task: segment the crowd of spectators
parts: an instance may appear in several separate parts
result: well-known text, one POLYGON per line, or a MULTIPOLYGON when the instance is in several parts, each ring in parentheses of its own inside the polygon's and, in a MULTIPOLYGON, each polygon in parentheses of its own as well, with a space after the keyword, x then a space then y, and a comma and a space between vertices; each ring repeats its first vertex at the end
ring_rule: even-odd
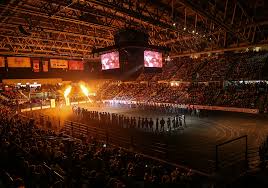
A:
POLYGON ((178 58, 172 60, 168 62, 165 62, 161 73, 148 73, 144 72, 138 77, 137 81, 159 81, 164 80, 173 81, 171 80, 180 81, 200 81, 198 82, 211 81, 236 80, 236 81, 243 80, 260 80, 263 76, 263 69, 267 61, 268 53, 266 52, 248 52, 244 53, 220 54, 207 57, 192 58, 188 57, 178 58))
POLYGON ((0 185, 11 183, 16 184, 16 187, 94 187, 98 188, 105 187, 176 187, 180 186, 187 187, 200 187, 200 176, 195 174, 190 170, 179 169, 169 164, 147 158, 141 155, 99 142, 91 137, 81 137, 81 139, 74 139, 62 133, 56 133, 51 130, 45 130, 38 128, 33 120, 28 120, 5 107, 1 106, 0 109, 0 147, 1 151, 0 160, 0 168, 12 178, 8 179, 13 182, 6 182, 3 176, 0 177, 0 185))
POLYGON ((250 108, 260 109, 262 111, 267 112, 268 107, 267 96, 267 83, 263 82, 252 82, 248 83, 247 80, 258 80, 262 78, 263 74, 263 69, 267 60, 268 52, 247 52, 245 53, 219 54, 220 55, 202 58, 192 59, 188 57, 181 58, 166 62, 165 63, 161 73, 142 73, 135 82, 127 83, 114 82, 106 83, 104 87, 100 87, 98 91, 98 95, 101 99, 116 100, 123 100, 149 102, 169 103, 182 104, 205 105, 231 107, 250 108), (178 83, 172 85, 173 81, 181 81, 178 83))
POLYGON ((22 99, 24 98, 21 93, 17 90, 11 89, 12 90, 7 90, 0 93, 9 100, 13 100, 17 99, 15 100, 22 99))
POLYGON ((102 98, 104 100, 120 100, 144 102, 171 103, 177 104, 194 105, 203 105, 216 106, 233 107, 259 109, 264 110, 267 105, 267 96, 268 90, 267 83, 263 82, 256 82, 252 83, 238 82, 230 83, 225 86, 217 82, 207 83, 193 83, 189 84, 183 83, 173 86, 169 83, 152 83, 148 84, 140 83, 134 83, 114 83, 106 84, 104 88, 100 88, 98 93, 102 98))

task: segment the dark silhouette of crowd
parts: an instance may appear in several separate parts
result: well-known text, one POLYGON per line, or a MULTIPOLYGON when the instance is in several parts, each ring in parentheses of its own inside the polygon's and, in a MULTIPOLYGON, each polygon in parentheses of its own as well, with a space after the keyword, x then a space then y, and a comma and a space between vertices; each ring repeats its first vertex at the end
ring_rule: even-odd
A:
MULTIPOLYGON (((168 164, 147 158, 141 155, 99 142, 92 137, 85 137, 81 139, 76 139, 61 133, 57 133, 52 130, 45 130, 41 129, 35 124, 34 120, 30 120, 17 114, 6 107, 0 106, 0 138, 1 142, 0 147, 1 152, 0 159, 0 166, 1 170, 0 185, 4 184, 8 187, 92 187, 100 188, 103 187, 181 187, 199 187, 202 179, 201 176, 194 173, 190 170, 180 169, 168 164)), ((94 113, 89 114, 93 117, 97 115, 94 113)))
MULTIPOLYGON (((82 117, 85 121, 89 122, 93 122, 99 126, 105 127, 106 126, 114 126, 122 128, 139 129, 144 131, 153 132, 157 133, 162 132, 170 131, 178 129, 184 129, 186 126, 186 122, 185 115, 176 115, 173 117, 163 118, 165 117, 158 117, 154 118, 148 117, 140 117, 128 116, 121 114, 107 112, 91 111, 87 110, 87 109, 75 106, 72 107, 73 113, 80 117, 82 117)), ((148 110, 148 108, 150 106, 146 106, 148 110)), ((155 108, 157 107, 153 107, 151 108, 155 108)))

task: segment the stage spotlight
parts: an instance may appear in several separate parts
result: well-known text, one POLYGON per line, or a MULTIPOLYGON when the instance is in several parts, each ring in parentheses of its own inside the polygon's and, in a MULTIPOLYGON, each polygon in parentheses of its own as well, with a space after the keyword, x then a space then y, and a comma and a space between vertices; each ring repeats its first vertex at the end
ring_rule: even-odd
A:
POLYGON ((183 29, 185 32, 186 28, 186 27, 184 27, 183 29))
POLYGON ((198 32, 195 33, 198 35, 198 32))
POLYGON ((80 87, 83 93, 87 98, 89 102, 93 102, 92 101, 89 97, 91 95, 95 96, 95 93, 90 94, 90 93, 87 87, 83 84, 79 84, 80 87))
POLYGON ((194 35, 195 31, 195 30, 193 30, 192 32, 194 35))
POLYGON ((80 87, 85 96, 87 96, 88 98, 89 94, 89 90, 82 84, 80 84, 80 87))
POLYGON ((64 93, 64 97, 67 98, 69 95, 71 91, 72 87, 70 86, 69 86, 65 89, 64 93))
POLYGON ((64 94, 64 95, 66 106, 70 106, 70 102, 69 97, 68 97, 71 91, 72 87, 70 86, 69 86, 65 89, 64 94))
POLYGON ((173 26, 176 26, 176 23, 174 21, 173 26))

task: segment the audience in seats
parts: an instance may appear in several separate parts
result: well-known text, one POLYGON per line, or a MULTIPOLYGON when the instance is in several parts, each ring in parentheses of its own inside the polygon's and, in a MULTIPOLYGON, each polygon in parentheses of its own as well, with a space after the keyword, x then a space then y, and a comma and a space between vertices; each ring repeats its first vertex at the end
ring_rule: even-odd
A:
POLYGON ((126 83, 116 84, 112 83, 102 88, 98 91, 99 96, 102 96, 102 99, 109 100, 125 100, 129 101, 150 102, 167 103, 199 105, 205 105, 218 106, 231 107, 259 109, 263 110, 266 100, 265 100, 267 93, 267 86, 266 82, 254 83, 235 82, 228 85, 224 86, 219 82, 201 83, 181 83, 172 87, 170 83, 152 83, 148 84, 140 83, 134 83, 126 83))
POLYGON ((180 186, 193 187, 200 185, 200 181, 197 181, 200 176, 195 174, 190 170, 182 170, 168 164, 147 158, 137 154, 101 143, 90 137, 81 137, 81 139, 77 139, 67 136, 62 133, 56 133, 51 130, 43 130, 37 127, 33 120, 28 120, 21 116, 17 115, 6 107, 0 106, 0 148, 1 152, 0 159, 0 168, 13 177, 20 186, 31 187, 112 187, 176 187, 180 186))

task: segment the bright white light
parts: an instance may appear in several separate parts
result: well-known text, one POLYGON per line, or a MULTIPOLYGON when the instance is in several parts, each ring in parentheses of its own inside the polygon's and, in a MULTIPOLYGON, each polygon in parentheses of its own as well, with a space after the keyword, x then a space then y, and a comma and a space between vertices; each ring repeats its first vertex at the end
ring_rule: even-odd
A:
POLYGON ((69 86, 65 89, 64 94, 65 100, 67 98, 71 91, 72 87, 70 86, 69 86))
POLYGON ((196 34, 198 35, 198 31, 196 34))
POLYGON ((80 84, 80 87, 85 96, 87 96, 88 98, 89 94, 89 90, 82 84, 80 84))
POLYGON ((173 26, 176 26, 176 23, 173 23, 173 26))
POLYGON ((186 27, 184 27, 183 29, 185 32, 186 28, 186 27))
POLYGON ((192 33, 195 33, 195 30, 193 30, 192 33))

